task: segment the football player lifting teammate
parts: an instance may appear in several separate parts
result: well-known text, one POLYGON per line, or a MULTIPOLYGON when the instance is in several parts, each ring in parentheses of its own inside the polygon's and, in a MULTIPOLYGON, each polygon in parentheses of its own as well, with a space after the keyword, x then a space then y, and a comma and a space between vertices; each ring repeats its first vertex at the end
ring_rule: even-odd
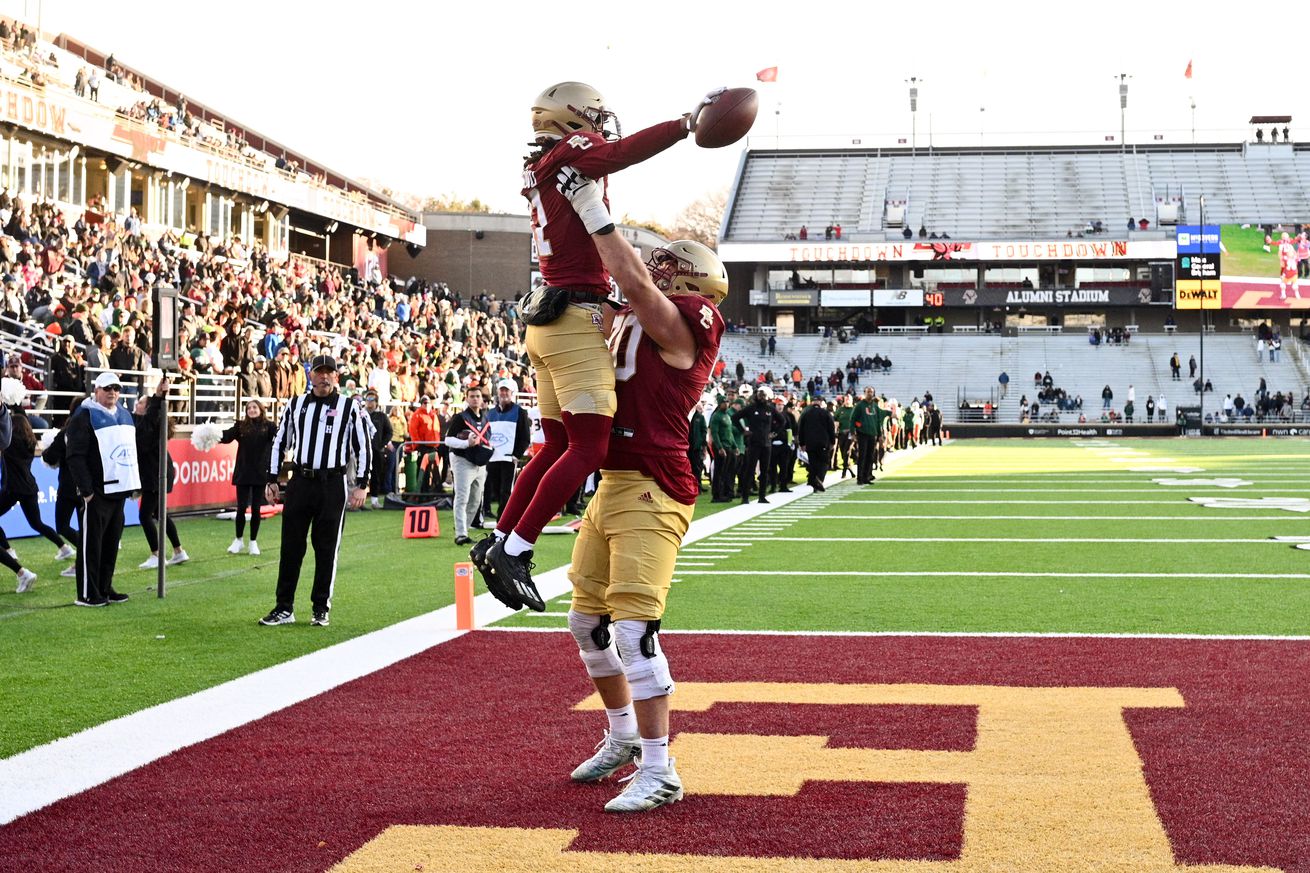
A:
MULTIPOLYGON (((600 781, 631 762, 638 763, 626 789, 604 807, 611 812, 640 812, 682 799, 683 788, 668 753, 669 697, 675 686, 658 635, 678 551, 691 519, 699 489, 688 458, 689 420, 717 360, 724 323, 717 307, 729 292, 726 271, 714 253, 700 243, 679 240, 653 252, 644 268, 632 246, 616 234, 597 237, 597 249, 629 302, 617 313, 609 341, 616 375, 617 411, 597 493, 588 507, 574 547, 569 575, 574 588, 568 622, 585 666, 606 708, 610 726, 594 755, 572 771, 575 782, 600 781)), ((581 213, 600 203, 600 188, 565 168, 560 181, 581 213)))
POLYGON ((617 118, 594 87, 566 81, 543 90, 532 107, 533 151, 525 160, 522 192, 529 202, 534 238, 544 284, 525 297, 520 310, 527 325, 526 346, 535 374, 545 443, 520 475, 493 532, 473 547, 469 553, 492 594, 506 606, 544 611, 545 605, 530 576, 532 549, 543 528, 590 474, 607 451, 615 407, 615 373, 606 341, 609 311, 602 306, 610 291, 609 275, 593 240, 610 236, 614 230, 605 199, 606 175, 645 160, 674 145, 692 131, 702 110, 717 100, 723 89, 709 93, 691 113, 620 138, 617 118), (567 164, 602 186, 583 212, 575 211, 555 177, 567 164))

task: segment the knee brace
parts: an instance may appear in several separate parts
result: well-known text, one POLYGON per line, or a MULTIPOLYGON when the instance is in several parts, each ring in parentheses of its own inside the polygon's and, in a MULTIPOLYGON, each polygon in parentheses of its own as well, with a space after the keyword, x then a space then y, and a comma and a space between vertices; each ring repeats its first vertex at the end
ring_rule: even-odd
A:
POLYGON ((591 615, 570 610, 568 614, 568 626, 579 648, 579 654, 591 678, 601 678, 620 675, 624 670, 617 648, 612 642, 611 634, 609 628, 611 620, 609 615, 591 615))
POLYGON ((669 669, 669 664, 660 646, 657 635, 661 621, 622 620, 615 623, 618 650, 622 658, 623 668, 634 700, 645 700, 672 694, 675 687, 669 669))

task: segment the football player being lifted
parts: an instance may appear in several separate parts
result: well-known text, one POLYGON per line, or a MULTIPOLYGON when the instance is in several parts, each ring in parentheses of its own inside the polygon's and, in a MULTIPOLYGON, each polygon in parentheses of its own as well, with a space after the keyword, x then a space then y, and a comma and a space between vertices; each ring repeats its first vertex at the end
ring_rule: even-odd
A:
MULTIPOLYGON (((690 523, 699 490, 688 456, 689 418, 711 377, 725 325, 717 307, 728 293, 727 274, 716 255, 700 243, 679 240, 653 252, 645 266, 629 243, 615 233, 596 236, 596 247, 628 302, 616 315, 609 339, 616 381, 617 409, 599 488, 587 509, 573 551, 569 576, 574 588, 567 622, 586 668, 606 708, 610 726, 594 755, 572 771, 574 781, 597 782, 634 761, 637 765, 625 790, 604 806, 608 812, 634 812, 652 809, 682 799, 683 789, 668 750, 670 696, 675 687, 658 633, 680 545, 690 523)), ((600 186, 566 167, 559 173, 559 186, 591 228, 600 226, 595 216, 605 209, 600 186)))
POLYGON ((531 578, 531 554, 538 535, 606 455, 615 407, 615 372, 607 344, 609 275, 590 233, 602 238, 613 232, 605 198, 607 175, 652 157, 688 136, 703 108, 716 100, 721 90, 709 93, 691 112, 620 139, 617 118, 594 87, 568 81, 545 89, 532 107, 533 151, 525 160, 522 192, 529 202, 534 239, 544 284, 522 300, 521 313, 527 325, 526 348, 536 374, 538 398, 545 443, 520 475, 493 532, 473 547, 469 553, 491 592, 506 606, 544 611, 545 605, 531 578), (556 175, 566 165, 597 181, 599 193, 591 214, 604 225, 588 228, 557 185, 556 175))

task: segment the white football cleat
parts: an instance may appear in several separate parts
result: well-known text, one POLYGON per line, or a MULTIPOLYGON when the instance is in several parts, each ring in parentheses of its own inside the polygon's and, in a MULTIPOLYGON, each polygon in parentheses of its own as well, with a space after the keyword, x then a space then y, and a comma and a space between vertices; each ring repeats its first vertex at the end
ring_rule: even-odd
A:
POLYGON ((248 553, 251 555, 257 556, 261 554, 261 551, 256 541, 251 540, 249 544, 248 553))
POLYGON ((24 593, 31 589, 32 584, 37 578, 37 574, 23 567, 17 575, 17 582, 16 593, 24 593))
POLYGON ((76 550, 69 544, 66 543, 62 546, 61 546, 55 557, 56 560, 70 560, 76 558, 76 550))
POLYGON ((671 757, 667 768, 657 771, 641 767, 639 762, 636 771, 625 779, 630 780, 626 789, 620 794, 605 805, 605 811, 618 813, 646 811, 677 802, 684 797, 683 785, 675 769, 675 760, 671 757))
POLYGON ((621 768, 639 759, 641 749, 640 738, 634 735, 630 738, 619 738, 606 729, 603 739, 597 744, 595 753, 572 772, 571 779, 577 782, 595 782, 605 779, 621 768))
POLYGON ((238 537, 233 540, 227 551, 230 554, 238 554, 242 551, 243 545, 242 539, 238 537))

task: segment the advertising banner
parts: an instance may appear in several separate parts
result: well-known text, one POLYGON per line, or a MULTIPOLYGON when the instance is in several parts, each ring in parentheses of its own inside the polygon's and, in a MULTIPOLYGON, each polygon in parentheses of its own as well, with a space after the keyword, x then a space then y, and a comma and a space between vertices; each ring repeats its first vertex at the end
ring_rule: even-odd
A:
POLYGON ((1152 304, 1152 293, 1150 288, 1086 288, 1064 289, 995 288, 971 289, 946 289, 940 292, 945 306, 979 306, 984 307, 1007 306, 1127 306, 1148 305, 1152 304))
POLYGON ((869 308, 873 292, 869 289, 824 289, 820 291, 821 305, 825 307, 848 307, 869 308))
MULTIPOLYGON (((38 459, 34 459, 31 468, 38 487, 38 500, 41 519, 47 525, 55 527, 55 505, 57 497, 58 471, 49 467, 38 459)), ((36 532, 27 523, 19 507, 15 507, 0 517, 0 525, 9 539, 36 536, 36 532)), ((138 505, 136 499, 128 499, 125 504, 125 523, 130 526, 139 524, 138 505)), ((79 526, 75 515, 72 524, 75 529, 79 526)))
POLYGON ((899 261, 988 261, 1056 261, 1174 260, 1177 247, 1172 239, 1132 241, 1083 239, 1054 241, 1020 240, 973 242, 940 241, 866 242, 834 241, 830 242, 792 241, 765 243, 723 242, 717 250, 724 263, 853 263, 899 261))
POLYGON ((1173 425, 1132 425, 1097 423, 1075 424, 974 424, 958 422, 945 425, 952 438, 998 438, 1003 437, 1048 438, 1123 437, 1174 436, 1179 432, 1173 425))
POLYGON ((174 488, 170 494, 168 502, 171 509, 179 511, 221 506, 233 506, 236 502, 235 487, 231 483, 237 448, 235 443, 217 445, 210 452, 201 452, 192 445, 189 439, 169 440, 169 452, 174 462, 176 473, 174 488))
POLYGON ((815 307, 819 305, 819 290, 788 290, 786 291, 770 291, 770 305, 784 307, 815 307))

